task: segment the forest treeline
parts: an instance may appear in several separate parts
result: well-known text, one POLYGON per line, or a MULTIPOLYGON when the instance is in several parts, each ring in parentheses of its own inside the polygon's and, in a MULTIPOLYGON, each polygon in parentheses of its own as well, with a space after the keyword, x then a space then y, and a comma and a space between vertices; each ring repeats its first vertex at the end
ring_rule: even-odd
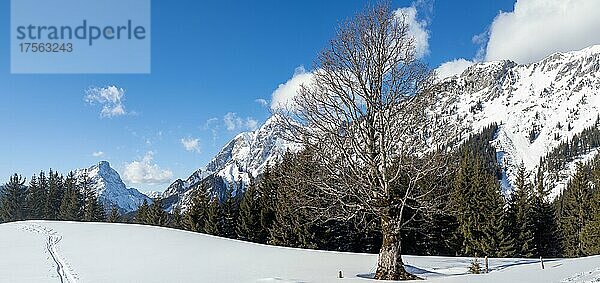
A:
MULTIPOLYGON (((259 243, 283 246, 340 251, 378 253, 382 238, 377 216, 339 220, 316 218, 318 207, 308 202, 302 192, 316 191, 311 188, 314 178, 328 178, 313 160, 313 153, 303 151, 295 154, 287 153, 279 163, 267 167, 262 175, 251 181, 244 191, 231 189, 240 187, 231 185, 223 198, 215 198, 208 187, 198 187, 184 214, 177 208, 171 213, 165 212, 161 199, 156 199, 151 203, 144 202, 135 214, 122 216, 116 208, 105 208, 98 200, 86 175, 81 182, 71 173, 63 176, 51 170, 32 177, 28 183, 19 175, 13 175, 0 193, 0 221, 11 221, 34 219, 89 221, 128 222, 182 229, 259 243)), ((490 125, 479 134, 473 135, 457 149, 453 158, 451 173, 437 183, 447 194, 441 196, 443 205, 429 215, 408 215, 416 220, 411 227, 405 227, 403 234, 403 249, 404 254, 509 257, 574 257, 600 254, 600 156, 587 163, 578 163, 576 171, 562 193, 552 201, 549 197, 551 185, 544 181, 544 171, 529 172, 521 165, 517 171, 512 194, 503 194, 501 185, 502 171, 496 159, 496 151, 490 144, 497 130, 497 125, 490 125)), ((556 152, 582 151, 597 147, 597 129, 590 128, 550 154, 555 161, 556 152)))

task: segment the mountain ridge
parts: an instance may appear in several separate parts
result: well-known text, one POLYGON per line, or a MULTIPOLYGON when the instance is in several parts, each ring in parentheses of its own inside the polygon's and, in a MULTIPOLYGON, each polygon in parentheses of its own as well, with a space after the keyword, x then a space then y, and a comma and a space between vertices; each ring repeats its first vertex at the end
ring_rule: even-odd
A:
MULTIPOLYGON (((499 165, 503 168, 502 186, 505 193, 510 194, 517 167, 522 163, 529 172, 538 168, 540 160, 561 142, 569 139, 587 127, 594 125, 600 111, 600 45, 596 45, 577 51, 554 53, 537 62, 520 65, 509 60, 492 61, 474 64, 460 74, 438 81, 439 90, 436 101, 429 111, 451 123, 456 123, 460 131, 459 136, 464 138, 477 133, 490 124, 497 122, 499 129, 491 143, 496 148, 499 165)), ((257 130, 238 134, 217 153, 205 167, 196 171, 185 181, 178 179, 162 194, 162 198, 174 200, 167 206, 170 211, 176 206, 186 207, 194 190, 209 176, 222 179, 224 185, 207 189, 217 196, 227 187, 247 184, 250 178, 259 175, 266 165, 280 159, 286 151, 297 151, 301 146, 284 140, 276 116, 272 116, 257 130), (198 172, 202 172, 202 178, 197 178, 198 172)), ((553 181, 552 196, 557 196, 566 184, 575 165, 569 164, 569 170, 562 172, 562 178, 552 179, 547 172, 544 177, 553 181)), ((576 160, 583 161, 591 159, 599 151, 595 150, 576 160)))
POLYGON ((115 205, 121 213, 126 213, 137 210, 137 209, 143 202, 145 200, 149 203, 153 202, 149 197, 134 188, 128 188, 122 180, 118 172, 110 166, 109 161, 101 161, 96 164, 84 169, 79 169, 74 171, 75 176, 79 183, 83 181, 84 174, 87 174, 91 186, 96 193, 99 201, 103 204, 106 210, 110 210, 115 205))

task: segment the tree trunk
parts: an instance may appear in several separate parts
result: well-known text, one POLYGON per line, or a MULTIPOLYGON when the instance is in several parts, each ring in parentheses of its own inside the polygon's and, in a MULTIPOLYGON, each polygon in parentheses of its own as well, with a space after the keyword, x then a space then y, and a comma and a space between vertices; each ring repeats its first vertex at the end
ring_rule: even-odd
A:
POLYGON ((383 215, 382 218, 382 227, 383 240, 378 259, 378 267, 375 275, 375 279, 382 280, 408 280, 419 279, 418 277, 409 273, 405 270, 401 255, 401 236, 396 226, 397 223, 393 223, 391 217, 383 215))

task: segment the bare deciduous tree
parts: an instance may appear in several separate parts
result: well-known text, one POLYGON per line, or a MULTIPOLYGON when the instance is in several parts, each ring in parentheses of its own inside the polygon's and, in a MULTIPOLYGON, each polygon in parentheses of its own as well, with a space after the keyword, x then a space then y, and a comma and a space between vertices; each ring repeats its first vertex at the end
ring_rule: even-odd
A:
POLYGON ((342 25, 329 47, 319 54, 310 83, 302 86, 292 104, 286 109, 279 109, 290 138, 302 142, 307 149, 314 153, 327 178, 315 178, 311 187, 317 188, 318 192, 305 192, 311 199, 307 205, 318 211, 317 215, 324 218, 349 218, 376 215, 381 222, 383 241, 379 256, 375 278, 393 280, 415 278, 405 270, 401 255, 401 231, 409 225, 415 215, 433 208, 437 192, 430 178, 444 174, 443 150, 432 150, 430 146, 444 144, 441 139, 449 136, 442 133, 441 122, 428 110, 435 96, 433 88, 433 74, 416 57, 415 45, 404 15, 393 12, 386 3, 368 9, 342 25))

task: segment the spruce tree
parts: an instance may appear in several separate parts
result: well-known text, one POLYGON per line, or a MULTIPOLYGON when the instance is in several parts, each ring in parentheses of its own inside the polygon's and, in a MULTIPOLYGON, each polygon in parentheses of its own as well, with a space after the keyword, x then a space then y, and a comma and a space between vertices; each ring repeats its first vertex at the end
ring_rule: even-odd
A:
POLYGON ((540 166, 536 175, 535 182, 535 190, 533 198, 533 212, 534 224, 533 222, 534 243, 537 252, 539 256, 548 257, 556 257, 560 255, 560 244, 558 226, 556 219, 556 212, 549 198, 550 191, 545 187, 543 172, 540 166))
POLYGON ((241 240, 260 243, 267 237, 266 233, 261 224, 260 214, 261 210, 260 207, 258 190, 253 180, 252 179, 244 194, 240 203, 239 216, 237 223, 237 234, 241 240))
POLYGON ((593 185, 592 197, 588 204, 590 216, 588 222, 584 224, 584 227, 582 233, 582 246, 583 252, 587 255, 596 255, 600 254, 600 156, 596 156, 590 164, 591 169, 590 176, 593 185))
POLYGON ((68 176, 65 178, 64 185, 64 192, 59 211, 59 219, 64 220, 75 221, 82 220, 83 216, 83 197, 80 192, 76 184, 76 180, 73 172, 70 172, 68 176))
POLYGON ((209 203, 207 194, 203 191, 199 191, 193 198, 191 206, 188 208, 183 217, 183 225, 184 229, 191 231, 198 232, 205 232, 204 228, 207 217, 207 211, 209 203))
POLYGON ((496 256, 500 254, 506 241, 503 226, 503 214, 504 200, 500 192, 500 187, 495 177, 486 170, 482 161, 477 157, 467 153, 461 160, 456 176, 450 202, 458 222, 458 238, 463 243, 460 254, 469 256, 480 255, 496 256))
POLYGON ((533 195, 532 188, 528 180, 528 175, 522 163, 518 168, 513 193, 510 198, 508 206, 507 216, 509 219, 507 226, 512 227, 511 236, 515 241, 515 252, 514 257, 531 257, 537 253, 535 245, 534 232, 534 216, 532 203, 533 201, 533 195))
POLYGON ((26 199, 28 210, 28 219, 41 220, 46 218, 45 209, 47 180, 44 172, 43 171, 39 173, 39 177, 33 176, 30 181, 28 186, 26 199))
POLYGON ((231 186, 226 193, 225 199, 222 206, 223 220, 223 224, 221 234, 224 237, 233 239, 237 239, 237 232, 236 230, 237 226, 236 222, 238 217, 239 204, 240 188, 239 186, 237 193, 233 196, 233 189, 231 186))
POLYGON ((215 196, 210 202, 208 207, 206 219, 204 227, 204 232, 211 235, 220 236, 222 235, 223 223, 223 214, 221 206, 217 198, 215 196))
POLYGON ((172 213, 171 215, 171 219, 169 223, 169 227, 177 229, 179 229, 183 228, 183 218, 181 212, 181 210, 178 206, 174 208, 172 213))
POLYGON ((590 181, 588 169, 581 163, 577 163, 577 168, 575 174, 560 197, 561 207, 560 216, 560 224, 562 236, 562 244, 564 251, 564 255, 568 257, 577 257, 586 255, 583 246, 583 229, 589 220, 591 215, 589 209, 589 201, 591 197, 590 188, 590 181))
POLYGON ((57 220, 59 215, 60 205, 64 194, 63 179, 58 173, 50 169, 48 176, 48 183, 45 206, 45 210, 46 218, 52 220, 57 220))
POLYGON ((275 215, 274 202, 276 193, 278 189, 275 179, 272 173, 272 168, 267 165, 262 175, 257 184, 258 203, 260 212, 260 222, 261 230, 264 231, 257 240, 260 243, 266 244, 269 238, 269 233, 275 221, 275 215))
POLYGON ((103 205, 99 201, 96 194, 95 190, 91 187, 91 182, 87 174, 88 173, 84 173, 79 184, 79 188, 83 196, 83 220, 86 221, 95 222, 104 221, 105 217, 105 213, 103 205))
POLYGON ((146 220, 145 224, 149 224, 150 225, 166 227, 169 223, 169 217, 167 212, 163 210, 162 205, 162 200, 159 196, 159 198, 155 199, 151 205, 150 205, 146 216, 146 220))
POLYGON ((590 219, 584 226, 582 232, 581 241, 582 239, 582 250, 585 255, 596 255, 600 254, 600 189, 596 188, 594 195, 590 204, 591 208, 590 209, 591 214, 590 219))
POLYGON ((116 223, 120 222, 120 214, 116 206, 113 206, 111 209, 109 216, 107 220, 108 222, 112 223, 116 223))
POLYGON ((26 216, 26 206, 25 197, 26 189, 24 185, 25 183, 25 179, 19 175, 15 174, 9 178, 9 182, 5 185, 0 194, 0 220, 4 221, 4 222, 24 220, 26 216))
POLYGON ((148 203, 146 199, 144 199, 143 203, 139 206, 135 216, 134 219, 135 223, 142 224, 148 224, 149 220, 148 222, 149 207, 148 203))

